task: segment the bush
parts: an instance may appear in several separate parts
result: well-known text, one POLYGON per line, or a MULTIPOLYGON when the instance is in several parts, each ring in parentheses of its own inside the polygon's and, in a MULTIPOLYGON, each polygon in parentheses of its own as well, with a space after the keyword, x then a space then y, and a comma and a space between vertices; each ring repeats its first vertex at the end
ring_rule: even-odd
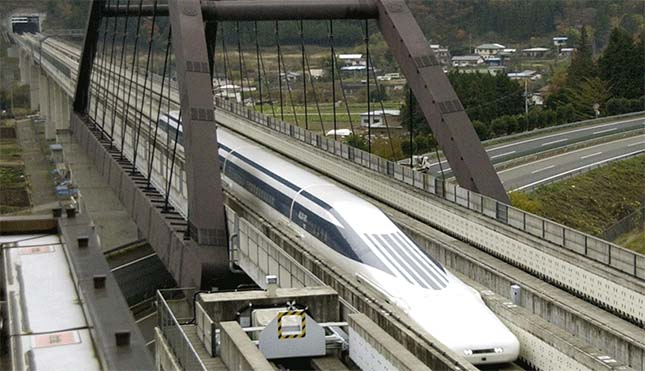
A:
POLYGON ((474 120, 472 123, 475 130, 480 140, 484 140, 489 139, 491 134, 489 129, 487 125, 482 122, 478 120, 474 120))
POLYGON ((542 111, 542 120, 544 124, 544 127, 548 127, 556 125, 557 121, 556 120, 556 114, 557 113, 552 110, 546 110, 542 111))
POLYGON ((606 106, 606 111, 607 115, 618 115, 632 112, 636 112, 641 111, 645 109, 645 97, 637 99, 613 98, 608 100, 606 106))
POLYGON ((562 105, 557 107, 556 110, 556 121, 558 125, 563 124, 565 124, 573 121, 575 117, 575 112, 573 107, 570 103, 566 105, 562 105))

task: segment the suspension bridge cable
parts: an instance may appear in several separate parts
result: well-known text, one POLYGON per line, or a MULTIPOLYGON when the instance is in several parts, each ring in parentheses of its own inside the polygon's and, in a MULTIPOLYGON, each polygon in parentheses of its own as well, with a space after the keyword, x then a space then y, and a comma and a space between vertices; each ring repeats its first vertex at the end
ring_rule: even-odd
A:
POLYGON ((252 90, 249 76, 247 68, 246 60, 243 52, 241 52, 241 44, 239 47, 240 51, 241 67, 241 71, 244 71, 244 75, 243 75, 247 85, 246 85, 249 90, 249 97, 251 101, 252 106, 255 107, 256 101, 252 90))
POLYGON ((376 76, 375 65, 370 57, 368 57, 372 68, 372 75, 374 79, 377 93, 379 97, 379 100, 381 111, 386 128, 386 130, 390 144, 390 145, 392 155, 393 157, 395 153, 391 134, 383 102, 383 97, 381 93, 381 87, 376 76))
MULTIPOLYGON (((98 124, 96 121, 98 112, 98 106, 101 93, 102 83, 104 73, 103 68, 105 51, 105 47, 107 42, 107 31, 109 19, 103 18, 102 17, 101 21, 103 28, 103 40, 101 50, 101 58, 99 63, 100 65, 98 73, 98 79, 97 94, 99 97, 99 99, 95 99, 94 116, 93 121, 98 124)), ((110 0, 108 0, 106 5, 110 6, 110 0)))
MULTIPOLYGON (((128 86, 127 102, 123 102, 123 112, 125 112, 124 125, 128 125, 127 124, 129 117, 129 108, 131 99, 132 87, 134 77, 135 67, 135 63, 138 57, 138 47, 140 35, 141 16, 143 3, 143 0, 139 0, 139 11, 137 17, 136 30, 136 34, 134 42, 130 75, 128 86)), ((121 159, 123 159, 124 154, 125 132, 121 139, 121 149, 122 147, 121 159)))
MULTIPOLYGON (((177 147, 179 139, 179 133, 183 126, 181 121, 182 111, 180 107, 177 122, 177 127, 175 131, 175 136, 173 144, 173 148, 171 160, 170 172, 168 178, 165 197, 164 198, 164 206, 163 210, 168 211, 169 207, 169 203, 170 191, 172 186, 172 182, 174 171, 176 156, 177 147)), ((168 123, 170 129, 170 121, 173 119, 169 113, 169 119, 168 123)))
POLYGON ((237 101, 237 90, 234 79, 229 79, 229 71, 232 76, 233 72, 230 70, 228 54, 228 50, 226 46, 225 37, 225 30, 224 23, 222 23, 222 46, 224 62, 224 69, 226 80, 225 88, 227 100, 229 96, 229 89, 232 88, 236 103, 237 101))
MULTIPOLYGON (((269 96, 269 102, 271 107, 272 113, 272 115, 275 119, 276 115, 275 108, 272 97, 268 79, 264 63, 264 60, 263 55, 261 50, 258 45, 258 47, 260 64, 261 68, 261 72, 264 76, 263 80, 267 91, 267 95, 269 96)), ((259 41, 256 33, 256 42, 259 46, 259 41)))
POLYGON ((413 89, 409 88, 408 93, 408 113, 409 129, 410 163, 410 168, 413 169, 413 157, 414 153, 413 148, 413 138, 414 132, 413 134, 414 129, 413 127, 414 123, 413 118, 413 95, 412 90, 413 89))
MULTIPOLYGON (((115 17, 112 35, 110 55, 110 60, 108 68, 108 74, 111 78, 107 81, 107 90, 110 91, 110 82, 112 82, 112 89, 115 83, 113 76, 114 49, 116 38, 118 21, 118 17, 115 17)), ((115 100, 111 105, 113 108, 111 114, 110 134, 108 136, 110 140, 111 144, 113 140, 114 125, 115 121, 115 100)), ((104 109, 103 120, 105 120, 105 115, 107 110, 107 106, 105 110, 104 109)), ((116 0, 116 6, 119 7, 119 0, 116 0)))
POLYGON ((318 114, 321 128, 322 134, 325 135, 325 130, 324 126, 321 112, 316 90, 314 83, 313 77, 311 75, 311 71, 308 57, 305 53, 305 59, 307 67, 309 74, 310 85, 311 85, 318 114))
POLYGON ((299 26, 301 45, 302 72, 303 90, 304 109, 305 121, 305 129, 308 130, 309 128, 308 122, 307 89, 307 83, 305 67, 305 50, 304 29, 304 25, 303 20, 300 19, 299 26))
POLYGON ((339 70, 336 58, 334 54, 333 64, 339 78, 339 81, 341 88, 342 95, 351 129, 353 135, 355 133, 350 108, 348 102, 347 96, 346 95, 344 83, 341 71, 339 70))
MULTIPOLYGON (((121 85, 121 81, 123 70, 124 60, 126 45, 128 27, 129 13, 129 9, 131 0, 127 0, 126 6, 126 10, 124 22, 124 27, 121 44, 121 50, 119 66, 119 70, 117 78, 117 96, 119 96, 119 88, 123 91, 126 90, 121 85)), ((124 136, 126 121, 122 120, 123 123, 121 132, 121 136, 124 136)), ((115 113, 118 106, 115 101, 114 107, 115 113)), ((122 153, 123 149, 121 148, 118 150, 122 153)), ((124 116, 122 114, 122 119, 124 116)))
MULTIPOLYGON (((163 102, 163 94, 166 77, 166 73, 168 64, 169 54, 172 44, 171 38, 173 29, 169 28, 163 67, 162 76, 161 86, 160 90, 158 106, 157 115, 157 119, 155 123, 155 128, 153 137, 152 150, 149 164, 148 173, 147 188, 150 188, 151 182, 151 177, 154 165, 154 160, 159 124, 161 117, 161 109, 163 102)), ((170 97, 170 83, 169 85, 168 93, 170 97)), ((167 113, 170 115, 170 112, 167 113)))
POLYGON ((371 128, 372 120, 371 115, 370 92, 370 71, 369 73, 370 66, 369 59, 370 61, 369 46, 369 35, 368 20, 365 20, 365 32, 364 36, 366 55, 366 84, 367 106, 368 132, 368 153, 372 154, 371 153, 371 144, 372 140, 371 135, 371 128))
POLYGON ((257 73, 256 71, 257 81, 256 81, 258 88, 259 92, 260 112, 264 113, 263 105, 264 105, 263 99, 262 88, 262 80, 260 64, 260 50, 259 46, 257 21, 254 21, 254 27, 256 54, 256 59, 257 73))
POLYGON ((279 21, 274 21, 275 38, 277 47, 278 69, 278 80, 279 88, 280 116, 282 121, 284 121, 284 110, 283 99, 282 76, 282 72, 281 53, 279 39, 279 21))
POLYGON ((331 64, 332 62, 331 71, 332 99, 333 124, 334 136, 334 140, 337 140, 337 128, 336 105, 336 97, 335 74, 335 52, 333 32, 333 20, 329 20, 328 25, 328 39, 330 40, 330 44, 331 64))
POLYGON ((282 68, 285 72, 284 73, 285 80, 287 87, 288 94, 289 100, 294 118, 295 123, 298 127, 299 124, 293 98, 291 85, 289 81, 288 75, 288 71, 284 62, 284 58, 282 54, 280 45, 279 36, 279 29, 277 36, 278 53, 279 59, 281 62, 282 68))
POLYGON ((239 26, 239 22, 235 21, 235 28, 237 36, 238 61, 240 74, 240 86, 241 102, 243 106, 244 104, 244 88, 243 69, 242 62, 241 39, 239 26))
MULTIPOLYGON (((166 132, 166 146, 167 152, 165 160, 165 178, 168 179, 170 174, 170 168, 169 164, 170 160, 170 153, 169 149, 171 144, 170 130, 170 126, 172 118, 171 113, 171 84, 172 68, 174 64, 174 55, 175 54, 171 53, 169 59, 169 68, 168 72, 169 76, 168 92, 167 101, 167 107, 166 111, 168 115, 168 129, 166 132)), ((168 187, 165 192, 170 192, 168 187)))
MULTIPOLYGON (((137 129, 134 144, 133 167, 132 172, 133 176, 136 172, 136 163, 137 159, 141 128, 143 119, 143 112, 145 103, 145 99, 147 84, 149 73, 151 54, 152 50, 152 46, 154 38, 154 31, 156 19, 157 0, 154 1, 153 9, 152 22, 149 40, 148 41, 148 46, 146 62, 143 88, 140 109, 138 110, 139 116, 137 125, 137 129)), ((152 95, 152 86, 150 90, 152 95)), ((137 78, 138 81, 138 75, 137 78)))

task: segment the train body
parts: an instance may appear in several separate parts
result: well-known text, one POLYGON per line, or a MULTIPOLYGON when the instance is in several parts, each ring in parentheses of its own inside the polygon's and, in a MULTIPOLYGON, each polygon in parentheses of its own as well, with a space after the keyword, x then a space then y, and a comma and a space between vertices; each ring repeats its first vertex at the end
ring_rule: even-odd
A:
MULTIPOLYGON (((480 295, 449 272, 438 262, 424 252, 409 238, 377 207, 321 176, 298 166, 248 140, 220 127, 218 131, 219 152, 224 186, 255 210, 273 220, 277 219, 294 230, 306 244, 315 248, 331 263, 377 291, 389 302, 399 307, 422 328, 450 348, 474 364, 504 363, 514 361, 519 355, 519 341, 484 303, 480 295)), ((177 112, 172 112, 160 118, 159 127, 171 139, 184 139, 181 127, 177 125, 177 112)))

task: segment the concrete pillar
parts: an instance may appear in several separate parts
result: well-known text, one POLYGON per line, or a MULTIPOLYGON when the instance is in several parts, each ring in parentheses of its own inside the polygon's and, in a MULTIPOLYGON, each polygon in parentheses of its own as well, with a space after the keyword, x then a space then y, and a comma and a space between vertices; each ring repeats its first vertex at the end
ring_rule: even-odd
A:
POLYGON ((39 70, 38 79, 39 77, 39 89, 40 111, 40 115, 42 119, 47 119, 47 112, 48 108, 47 101, 47 87, 46 78, 42 72, 42 70, 39 70))
POLYGON ((48 140, 56 140, 56 133, 52 115, 51 114, 51 99, 50 95, 49 78, 41 72, 40 77, 41 87, 40 85, 41 99, 41 115, 45 120, 45 138, 48 140))
POLYGON ((49 122, 55 136, 57 127, 57 123, 59 119, 59 111, 60 107, 57 100, 57 90, 55 82, 50 78, 48 78, 49 96, 49 122))
POLYGON ((55 123, 56 132, 62 128, 61 122, 63 121, 62 114, 62 105, 61 92, 59 87, 54 81, 53 85, 54 97, 54 105, 55 113, 54 115, 55 119, 54 123, 55 123))
POLYGON ((20 85, 24 85, 29 83, 29 72, 27 67, 28 65, 27 57, 25 53, 21 50, 19 54, 19 61, 20 81, 20 85))
POLYGON ((40 102, 39 86, 40 82, 39 76, 40 72, 38 67, 32 64, 29 66, 30 74, 30 102, 32 111, 36 111, 39 110, 40 102))
POLYGON ((70 125, 70 111, 71 107, 70 106, 71 102, 70 98, 65 92, 62 88, 60 89, 61 95, 61 99, 62 103, 61 106, 62 110, 61 125, 61 129, 65 129, 65 130, 69 129, 70 125))

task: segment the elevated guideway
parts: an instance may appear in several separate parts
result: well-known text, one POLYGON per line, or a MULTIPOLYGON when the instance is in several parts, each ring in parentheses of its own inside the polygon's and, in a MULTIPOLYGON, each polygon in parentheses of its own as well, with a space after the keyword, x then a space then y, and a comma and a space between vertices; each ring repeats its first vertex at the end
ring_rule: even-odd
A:
MULTIPOLYGON (((393 164, 278 121, 269 119, 228 102, 218 101, 218 120, 221 125, 242 132, 247 136, 311 168, 315 169, 364 194, 369 195, 398 211, 413 217, 418 222, 444 231, 471 246, 507 261, 524 270, 553 283, 578 296, 608 309, 636 323, 642 323, 643 315, 638 306, 643 294, 642 277, 642 256, 632 255, 633 259, 623 257, 619 248, 519 211, 476 194, 448 185, 443 186, 432 177, 412 173, 393 164), (622 301, 626 296, 634 299, 622 301), (313 145, 303 145, 303 141, 313 145), (568 250, 557 245, 564 245, 568 250)), ((632 345, 639 349, 638 333, 632 330, 614 329, 616 334, 627 333, 626 339, 635 339, 632 345)), ((176 205, 180 205, 182 192, 180 185, 174 193, 176 205)), ((627 356, 628 360, 636 357, 634 351, 627 356)), ((111 97, 113 103, 120 99, 111 97)), ((176 103, 179 99, 173 94, 176 103)))

